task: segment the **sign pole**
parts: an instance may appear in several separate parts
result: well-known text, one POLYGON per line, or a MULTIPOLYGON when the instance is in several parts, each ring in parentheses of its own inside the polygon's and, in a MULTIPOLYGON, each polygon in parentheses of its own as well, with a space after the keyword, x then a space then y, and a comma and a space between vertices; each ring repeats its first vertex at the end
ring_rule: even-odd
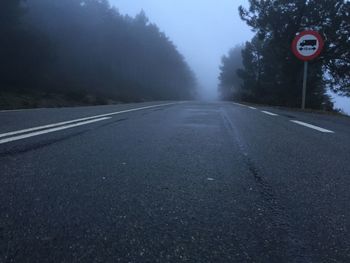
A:
POLYGON ((302 109, 305 110, 306 102, 306 95, 307 85, 308 65, 308 61, 305 61, 304 64, 304 70, 303 83, 302 100, 302 109))

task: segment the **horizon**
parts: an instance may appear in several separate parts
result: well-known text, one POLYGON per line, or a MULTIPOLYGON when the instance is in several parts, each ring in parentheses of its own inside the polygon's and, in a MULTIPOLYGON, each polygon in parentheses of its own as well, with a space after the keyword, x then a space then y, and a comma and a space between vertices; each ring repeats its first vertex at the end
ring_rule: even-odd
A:
MULTIPOLYGON (((231 48, 251 40, 254 34, 248 25, 239 18, 238 9, 239 5, 247 6, 249 1, 243 0, 235 1, 227 0, 223 0, 219 2, 209 1, 200 1, 196 0, 189 2, 185 0, 180 0, 175 2, 154 0, 135 0, 131 2, 127 0, 108 0, 112 5, 118 9, 121 14, 128 15, 133 17, 143 10, 152 23, 157 24, 161 31, 165 33, 175 45, 186 61, 194 72, 198 80, 201 95, 200 98, 204 100, 214 100, 218 99, 218 78, 220 70, 221 58, 228 53, 231 48)), ((345 113, 350 114, 350 98, 344 97, 331 93, 336 108, 341 108, 345 113)))

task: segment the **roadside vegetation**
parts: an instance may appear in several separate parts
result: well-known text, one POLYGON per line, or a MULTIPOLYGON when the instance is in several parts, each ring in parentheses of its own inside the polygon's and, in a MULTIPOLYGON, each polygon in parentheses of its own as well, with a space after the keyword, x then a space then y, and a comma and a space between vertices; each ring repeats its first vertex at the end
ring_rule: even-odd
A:
POLYGON ((150 22, 143 11, 135 17, 123 16, 105 0, 1 0, 0 5, 0 108, 7 108, 103 104, 119 102, 129 102, 155 100, 179 100, 190 99, 195 96, 196 79, 183 57, 168 37, 154 24, 150 22))
POLYGON ((297 33, 307 29, 317 30, 325 39, 325 47, 320 57, 310 62, 308 79, 307 102, 307 108, 325 110, 333 110, 333 104, 329 95, 329 90, 344 96, 350 96, 350 2, 343 0, 312 0, 308 1, 300 0, 285 1, 281 0, 268 0, 264 1, 250 0, 248 8, 240 7, 239 12, 241 17, 251 28, 256 34, 251 41, 232 49, 222 60, 219 89, 222 100, 235 100, 261 104, 292 107, 299 107, 301 102, 303 70, 303 63, 294 56, 291 50, 291 44, 297 33))

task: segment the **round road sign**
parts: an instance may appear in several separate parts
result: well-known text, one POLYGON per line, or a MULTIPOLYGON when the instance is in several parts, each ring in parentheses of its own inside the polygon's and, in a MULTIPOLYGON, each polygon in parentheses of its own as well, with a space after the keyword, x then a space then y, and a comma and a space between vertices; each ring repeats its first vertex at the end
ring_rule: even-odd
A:
POLYGON ((318 32, 307 30, 309 31, 304 31, 300 33, 300 34, 296 36, 292 44, 292 48, 293 52, 297 58, 304 61, 308 61, 314 59, 319 56, 323 48, 324 44, 324 42, 321 36, 318 32))

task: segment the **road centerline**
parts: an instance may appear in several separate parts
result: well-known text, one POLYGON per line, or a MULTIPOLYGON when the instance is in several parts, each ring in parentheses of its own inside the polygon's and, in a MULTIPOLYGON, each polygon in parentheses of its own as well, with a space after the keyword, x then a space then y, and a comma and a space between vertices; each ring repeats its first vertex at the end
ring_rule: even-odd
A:
POLYGON ((166 104, 161 104, 131 109, 115 112, 104 114, 93 116, 76 119, 67 121, 50 124, 36 127, 9 132, 1 134, 0 133, 0 138, 8 137, 9 136, 21 134, 25 133, 30 132, 47 129, 51 128, 65 125, 79 122, 86 121, 99 118, 107 117, 119 114, 136 111, 153 108, 170 105, 177 104, 179 103, 168 103, 166 104))
POLYGON ((246 105, 234 102, 233 103, 233 104, 239 106, 246 107, 246 105))
POLYGON ((63 130, 72 128, 85 125, 94 123, 105 120, 111 119, 111 117, 102 117, 104 118, 100 118, 82 122, 77 123, 63 126, 58 127, 34 132, 20 135, 12 137, 7 138, 0 140, 0 144, 4 144, 10 142, 24 139, 49 133, 50 133, 63 130))
POLYGON ((272 116, 277 116, 279 115, 268 111, 261 111, 262 113, 272 116))
POLYGON ((307 123, 301 121, 293 120, 289 120, 292 122, 299 125, 313 129, 324 133, 334 133, 334 131, 333 131, 319 127, 320 126, 317 126, 307 123))

